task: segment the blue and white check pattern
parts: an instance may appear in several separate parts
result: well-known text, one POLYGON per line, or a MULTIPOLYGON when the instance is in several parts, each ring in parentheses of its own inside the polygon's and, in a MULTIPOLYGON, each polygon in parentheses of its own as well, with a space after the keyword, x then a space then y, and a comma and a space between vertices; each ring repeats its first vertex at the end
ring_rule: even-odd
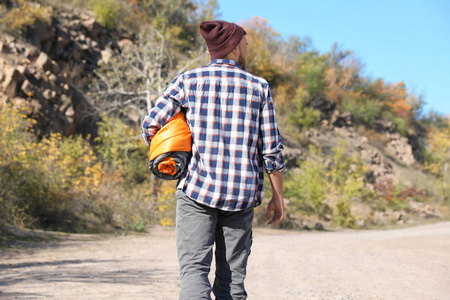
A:
POLYGON ((267 81, 241 69, 240 65, 232 60, 218 59, 205 66, 181 74, 173 80, 156 102, 155 106, 143 122, 143 136, 148 146, 157 131, 174 115, 183 108, 192 134, 193 144, 192 150, 193 155, 189 164, 183 191, 192 199, 202 204, 228 211, 242 210, 252 205, 260 205, 263 195, 264 171, 283 171, 285 166, 282 154, 283 146, 277 123, 273 100, 267 81))

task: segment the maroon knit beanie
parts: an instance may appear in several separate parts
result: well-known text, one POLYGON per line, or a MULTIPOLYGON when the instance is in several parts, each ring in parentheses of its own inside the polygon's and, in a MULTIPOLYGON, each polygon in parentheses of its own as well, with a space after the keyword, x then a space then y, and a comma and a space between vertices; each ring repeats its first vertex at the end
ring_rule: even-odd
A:
POLYGON ((205 21, 200 24, 200 31, 202 36, 205 40, 209 51, 210 52, 211 60, 224 58, 227 55, 237 46, 246 32, 243 28, 234 23, 230 23, 225 21, 205 21))

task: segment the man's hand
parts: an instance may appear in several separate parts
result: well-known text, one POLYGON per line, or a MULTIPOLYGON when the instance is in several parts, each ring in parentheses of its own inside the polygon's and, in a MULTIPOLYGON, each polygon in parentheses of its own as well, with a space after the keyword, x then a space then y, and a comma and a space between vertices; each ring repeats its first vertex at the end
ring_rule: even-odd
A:
POLYGON ((281 198, 281 201, 277 199, 272 198, 268 205, 266 215, 266 220, 270 219, 272 214, 272 210, 274 213, 272 219, 267 223, 270 225, 275 225, 281 222, 284 217, 284 202, 281 198))
POLYGON ((269 178, 271 183, 273 196, 271 200, 268 205, 266 215, 266 220, 269 220, 271 217, 273 211, 274 213, 272 219, 267 223, 270 225, 275 225, 281 222, 284 217, 284 208, 283 185, 283 173, 281 172, 275 171, 269 174, 269 178))

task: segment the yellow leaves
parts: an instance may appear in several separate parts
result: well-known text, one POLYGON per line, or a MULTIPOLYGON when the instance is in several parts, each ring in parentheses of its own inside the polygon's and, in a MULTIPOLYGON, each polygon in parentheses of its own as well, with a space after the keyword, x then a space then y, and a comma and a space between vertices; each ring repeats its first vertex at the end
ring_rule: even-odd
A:
POLYGON ((390 103, 387 104, 393 108, 397 116, 403 118, 407 118, 411 110, 411 105, 407 103, 406 99, 395 99, 390 103))
POLYGON ((116 25, 120 10, 121 9, 120 4, 117 0, 97 0, 90 3, 92 5, 92 9, 94 13, 100 24, 101 24, 106 28, 110 30, 114 28, 116 25))
POLYGON ((245 22, 243 26, 247 33, 247 40, 249 45, 248 50, 248 61, 249 71, 264 78, 272 83, 280 78, 280 70, 284 70, 279 64, 279 60, 275 60, 276 49, 278 42, 279 33, 269 26, 268 25, 268 21, 259 17, 254 17, 250 20, 245 22))
POLYGON ((1 158, 0 165, 7 165, 13 163, 19 163, 25 168, 33 168, 43 172, 50 188, 51 187, 57 195, 59 190, 67 190, 78 194, 89 195, 97 192, 104 176, 103 165, 98 160, 88 142, 84 141, 80 136, 63 138, 60 133, 52 133, 49 137, 45 138, 40 141, 35 140, 32 134, 26 131, 26 128, 28 120, 22 114, 8 106, 2 106, 0 117, 0 140, 1 158))
POLYGON ((158 189, 157 208, 161 216, 160 223, 163 226, 174 226, 174 213, 176 205, 176 200, 174 196, 175 193, 176 183, 169 181, 161 181, 161 184, 158 184, 158 189))
POLYGON ((174 226, 175 224, 176 223, 172 220, 166 217, 164 219, 163 217, 160 221, 160 224, 163 226, 174 226))
MULTIPOLYGON (((428 162, 426 166, 429 171, 437 175, 443 174, 445 165, 450 163, 450 124, 440 129, 430 129, 428 135, 428 140, 430 144, 430 149, 432 154, 434 158, 434 161, 428 162)), ((447 119, 447 123, 449 123, 450 119, 447 119)))
POLYGON ((389 84, 382 86, 380 86, 380 90, 381 94, 385 96, 386 105, 392 108, 398 117, 403 118, 408 118, 411 112, 412 106, 406 101, 407 95, 408 97, 406 87, 404 83, 400 81, 396 84, 389 84))
POLYGON ((166 210, 167 210, 168 206, 169 205, 163 204, 158 206, 158 210, 162 212, 166 210))
POLYGON ((356 67, 354 62, 348 60, 348 63, 344 64, 341 70, 334 68, 328 68, 325 73, 325 80, 327 84, 327 88, 324 94, 325 94, 326 98, 339 104, 340 104, 345 97, 357 98, 361 95, 362 91, 356 91, 352 88, 358 80, 357 77, 358 70, 356 67))
POLYGON ((16 29, 21 30, 25 29, 26 26, 31 26, 35 24, 36 20, 39 20, 48 24, 51 22, 52 11, 52 7, 44 7, 34 2, 29 2, 25 0, 15 0, 15 6, 8 11, 7 12, 5 17, 0 21, 9 27, 9 29, 16 30, 16 29))
POLYGON ((431 156, 429 160, 425 165, 426 169, 432 173, 438 176, 440 182, 440 186, 443 196, 448 199, 450 198, 450 118, 446 118, 446 124, 442 128, 430 129, 428 135, 428 140, 430 144, 431 156))
MULTIPOLYGON (((428 136, 431 148, 432 151, 442 158, 450 158, 450 124, 445 127, 447 128, 437 129, 430 129, 428 136)), ((449 123, 449 119, 447 119, 447 123, 449 123)))

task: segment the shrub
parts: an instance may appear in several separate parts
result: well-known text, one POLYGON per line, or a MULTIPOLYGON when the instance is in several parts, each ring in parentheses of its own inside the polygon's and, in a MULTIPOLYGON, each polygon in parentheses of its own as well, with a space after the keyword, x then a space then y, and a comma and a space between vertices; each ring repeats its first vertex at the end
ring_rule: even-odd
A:
POLYGON ((37 20, 41 21, 45 23, 50 24, 51 21, 52 11, 51 7, 42 6, 39 4, 31 2, 31 3, 25 0, 17 0, 13 1, 16 5, 8 11, 4 10, 0 11, 0 15, 4 15, 0 18, 0 22, 6 30, 11 31, 19 30, 21 31, 25 30, 27 26, 33 26, 37 20))
POLYGON ((351 210, 351 204, 348 199, 343 197, 336 203, 336 213, 334 217, 333 218, 333 222, 337 225, 348 228, 352 228, 355 227, 355 219, 352 215, 351 210))
POLYGON ((0 105, 0 112, 0 188, 0 225, 13 225, 21 227, 30 227, 77 232, 84 231, 106 231, 118 226, 127 229, 141 231, 143 226, 151 221, 155 216, 155 204, 150 201, 148 188, 144 185, 138 185, 130 189, 130 181, 125 181, 120 172, 107 172, 105 166, 94 153, 90 144, 79 136, 63 138, 57 133, 38 141, 28 129, 32 123, 17 111, 6 105, 0 105))
POLYGON ((105 28, 110 30, 115 28, 117 23, 120 10, 120 3, 116 0, 97 0, 95 1, 91 1, 91 5, 96 17, 100 24, 102 24, 105 28))
POLYGON ((366 188, 365 181, 365 174, 368 170, 357 155, 347 155, 347 143, 343 144, 332 149, 333 153, 332 161, 328 163, 324 158, 324 154, 320 148, 311 145, 309 153, 299 164, 299 169, 290 170, 286 177, 284 186, 286 198, 290 198, 290 208, 291 212, 301 212, 310 215, 314 214, 323 219, 331 218, 334 224, 345 227, 354 227, 355 223, 355 218, 351 212, 352 202, 363 200, 373 196, 369 189, 366 188))
POLYGON ((409 125, 407 120, 396 116, 395 112, 391 111, 392 110, 387 110, 382 113, 382 117, 384 120, 392 122, 395 126, 396 130, 403 136, 407 136, 408 134, 409 125))
POLYGON ((309 53, 304 53, 299 56, 299 62, 301 61, 300 67, 297 72, 301 79, 305 84, 310 99, 314 99, 320 92, 325 90, 326 84, 325 76, 326 64, 326 56, 321 56, 314 52, 309 53))
POLYGON ((327 206, 324 202, 326 198, 326 181, 325 170, 319 154, 321 150, 316 147, 312 146, 310 148, 310 156, 299 163, 300 167, 288 173, 284 184, 285 196, 290 199, 293 210, 302 211, 308 214, 316 214, 322 217, 327 209, 327 206))
POLYGON ((448 117, 445 124, 439 128, 430 129, 428 135, 428 140, 430 144, 430 148, 427 154, 425 166, 428 171, 437 176, 439 183, 439 187, 443 200, 450 200, 450 120, 448 117))
POLYGON ((328 179, 330 183, 330 187, 329 191, 331 200, 333 198, 336 210, 333 216, 333 222, 337 225, 345 227, 353 227, 355 220, 351 213, 351 206, 353 201, 366 198, 370 193, 365 186, 365 173, 368 171, 357 154, 349 155, 346 154, 347 148, 347 142, 342 142, 340 146, 333 148, 333 162, 327 174, 328 179))
POLYGON ((147 178, 149 173, 148 167, 148 148, 144 143, 139 132, 131 128, 122 122, 119 118, 111 117, 105 115, 98 124, 99 128, 98 132, 98 136, 94 139, 96 143, 95 149, 102 160, 114 171, 120 172, 130 182, 142 183, 147 178))
POLYGON ((27 177, 31 178, 30 183, 36 182, 36 178, 40 178, 33 172, 27 172, 27 168, 31 167, 29 162, 33 163, 34 155, 28 155, 33 152, 28 145, 34 145, 34 140, 32 135, 27 133, 27 129, 31 127, 32 122, 26 119, 24 115, 20 114, 17 110, 13 110, 10 106, 0 104, 0 170, 0 225, 9 224, 14 224, 21 225, 28 222, 34 218, 27 216, 25 211, 29 204, 19 196, 21 192, 29 192, 38 191, 42 189, 33 189, 29 190, 30 187, 24 186, 27 182, 27 177), (21 162, 21 158, 27 159, 27 161, 21 162))
POLYGON ((342 110, 351 112, 353 119, 356 124, 361 124, 365 125, 370 128, 375 120, 381 116, 382 104, 376 100, 364 98, 346 97, 342 101, 342 110))
POLYGON ((288 114, 290 122, 297 126, 300 131, 306 130, 310 128, 314 127, 320 118, 320 111, 310 107, 306 107, 308 96, 305 90, 301 87, 297 89, 296 96, 293 102, 294 107, 293 111, 288 111, 288 114))

